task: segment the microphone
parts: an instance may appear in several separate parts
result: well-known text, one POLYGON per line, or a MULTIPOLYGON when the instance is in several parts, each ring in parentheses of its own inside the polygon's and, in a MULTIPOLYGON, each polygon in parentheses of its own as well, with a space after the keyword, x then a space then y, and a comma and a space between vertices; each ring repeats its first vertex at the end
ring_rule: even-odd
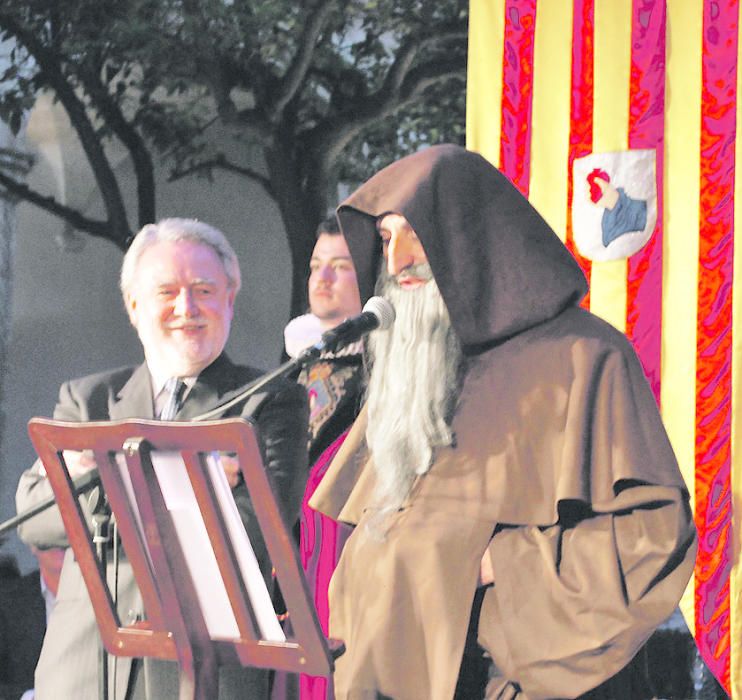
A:
POLYGON ((356 341, 366 334, 376 329, 385 330, 391 327, 395 319, 396 313, 390 302, 379 296, 374 296, 367 301, 363 308, 362 313, 345 321, 324 333, 318 342, 301 353, 300 357, 315 357, 323 352, 336 350, 356 341))

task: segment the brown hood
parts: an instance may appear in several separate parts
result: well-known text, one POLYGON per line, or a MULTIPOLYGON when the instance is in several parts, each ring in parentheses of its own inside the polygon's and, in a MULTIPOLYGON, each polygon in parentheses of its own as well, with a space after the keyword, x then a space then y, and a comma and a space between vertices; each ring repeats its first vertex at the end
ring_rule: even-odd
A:
POLYGON ((363 302, 373 294, 381 253, 380 240, 374 223, 378 215, 391 212, 402 214, 409 222, 420 239, 460 340, 468 352, 477 352, 557 315, 568 306, 577 304, 587 291, 587 284, 574 259, 553 231, 506 177, 481 156, 453 144, 430 147, 396 162, 377 173, 339 206, 337 214, 355 264, 363 302))

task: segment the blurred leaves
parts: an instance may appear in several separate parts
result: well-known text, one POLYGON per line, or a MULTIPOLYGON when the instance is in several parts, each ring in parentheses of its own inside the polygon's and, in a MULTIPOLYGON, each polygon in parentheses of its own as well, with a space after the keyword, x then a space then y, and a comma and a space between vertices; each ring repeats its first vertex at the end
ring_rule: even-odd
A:
POLYGON ((113 136, 105 114, 90 87, 94 81, 154 150, 180 161, 192 160, 195 154, 209 151, 207 128, 217 114, 225 121, 237 122, 244 128, 262 125, 268 134, 297 140, 297 151, 308 152, 300 143, 327 120, 353 117, 346 111, 381 88, 400 47, 413 41, 419 43, 411 68, 439 59, 459 57, 460 80, 430 89, 413 104, 403 104, 392 114, 362 127, 365 133, 354 138, 336 171, 359 180, 380 163, 425 144, 460 139, 463 132, 467 3, 463 0, 410 1, 401 4, 395 0, 336 0, 332 2, 295 2, 271 0, 55 0, 0 0, 0 27, 4 38, 15 41, 0 81, 0 116, 13 126, 31 105, 39 89, 55 90, 61 78, 85 96, 87 105, 95 114, 101 139, 113 136), (300 49, 307 23, 324 5, 328 8, 300 84, 279 114, 271 111, 273 100, 300 49), (51 55, 60 72, 56 78, 40 69, 25 36, 29 36, 51 55), (457 41, 434 40, 454 29, 460 33, 457 41), (25 34, 13 31, 12 20, 25 34), (241 97, 250 105, 247 109, 236 97, 241 97))

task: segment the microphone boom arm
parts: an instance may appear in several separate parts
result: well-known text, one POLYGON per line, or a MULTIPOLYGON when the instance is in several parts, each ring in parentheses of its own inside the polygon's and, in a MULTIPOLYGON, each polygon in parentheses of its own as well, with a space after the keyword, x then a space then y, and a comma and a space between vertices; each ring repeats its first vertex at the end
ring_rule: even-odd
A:
MULTIPOLYGON (((318 342, 302 351, 297 357, 291 359, 247 385, 245 389, 228 401, 190 419, 192 421, 202 421, 217 417, 233 406, 244 401, 275 379, 286 376, 302 366, 317 360, 327 350, 333 350, 377 328, 386 329, 392 325, 395 315, 393 307, 382 297, 371 297, 364 307, 364 312, 360 316, 342 323, 337 327, 326 332, 318 342)), ((0 524, 0 535, 7 531, 15 528, 22 523, 56 504, 55 498, 52 496, 36 505, 0 524)), ((85 474, 72 481, 76 495, 89 491, 100 484, 100 478, 96 467, 85 474)))
MULTIPOLYGON (((17 527, 27 520, 57 504, 54 494, 33 506, 0 524, 0 535, 17 527)), ((100 485, 100 478, 97 469, 93 469, 88 472, 72 480, 75 495, 80 495, 87 492, 100 485)))

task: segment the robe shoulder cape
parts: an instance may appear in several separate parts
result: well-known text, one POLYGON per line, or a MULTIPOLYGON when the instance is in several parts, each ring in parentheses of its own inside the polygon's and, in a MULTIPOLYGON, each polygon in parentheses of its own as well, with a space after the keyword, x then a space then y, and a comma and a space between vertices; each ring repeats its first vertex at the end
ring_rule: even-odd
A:
POLYGON ((430 471, 419 479, 383 544, 371 543, 361 530, 373 511, 373 469, 364 445, 365 417, 362 413, 309 505, 330 516, 359 526, 345 551, 331 591, 330 634, 344 638, 349 651, 339 661, 335 684, 339 698, 372 697, 377 691, 400 699, 452 697, 482 554, 489 548, 496 584, 487 590, 479 619, 480 642, 488 650, 502 676, 489 697, 570 698, 599 685, 625 665, 659 623, 672 613, 692 572, 695 558, 695 535, 685 487, 655 403, 636 356, 624 336, 588 312, 573 307, 476 357, 469 369, 453 423, 457 445, 439 450, 430 471))

